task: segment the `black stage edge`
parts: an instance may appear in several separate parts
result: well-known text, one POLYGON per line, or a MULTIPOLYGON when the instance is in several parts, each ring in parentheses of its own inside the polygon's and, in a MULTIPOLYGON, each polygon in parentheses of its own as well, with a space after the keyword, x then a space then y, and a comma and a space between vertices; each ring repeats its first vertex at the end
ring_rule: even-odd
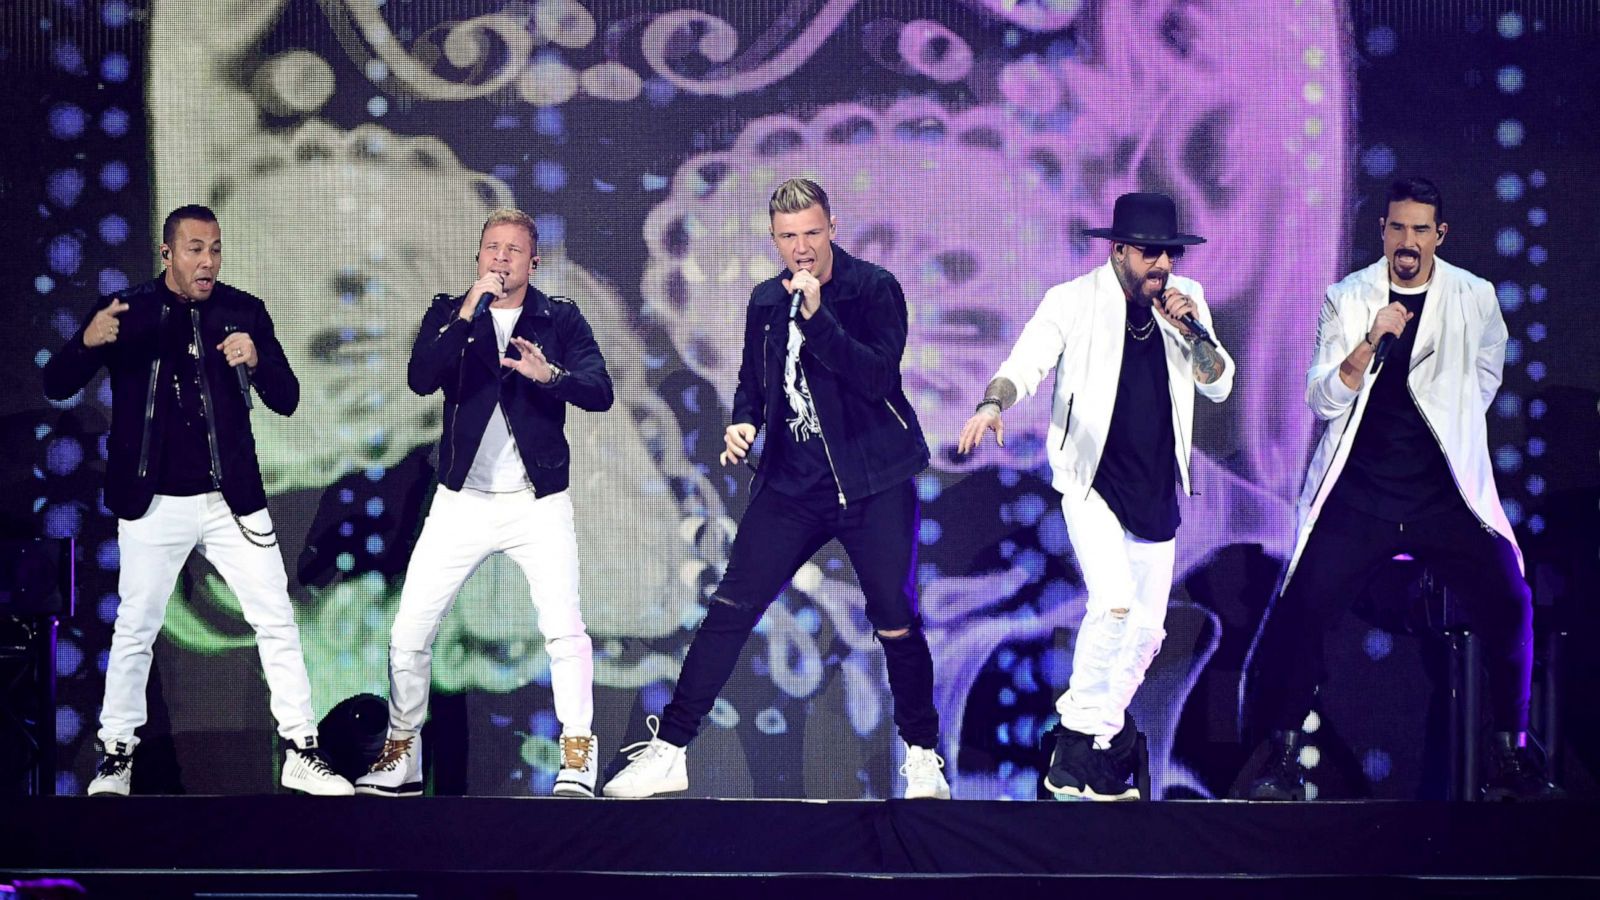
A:
POLYGON ((1600 896, 1600 804, 1572 802, 1534 805, 1378 802, 1289 804, 1182 802, 1108 804, 897 801, 828 802, 701 800, 591 801, 495 798, 347 799, 256 797, 23 798, 0 800, 0 872, 12 878, 68 874, 91 888, 93 897, 533 897, 568 888, 603 897, 624 891, 704 897, 804 889, 837 898, 1003 890, 1010 896, 1059 896, 1063 890, 1130 889, 1138 897, 1511 897, 1600 896))

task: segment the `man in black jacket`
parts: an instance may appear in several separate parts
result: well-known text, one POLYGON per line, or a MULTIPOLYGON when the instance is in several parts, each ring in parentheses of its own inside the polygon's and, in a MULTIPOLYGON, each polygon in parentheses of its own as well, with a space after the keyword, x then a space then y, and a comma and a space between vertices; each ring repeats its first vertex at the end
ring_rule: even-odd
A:
POLYGON ((929 464, 929 451, 901 384, 900 363, 908 336, 908 312, 903 292, 892 273, 853 257, 832 243, 836 228, 824 190, 809 179, 792 179, 779 186, 768 205, 772 236, 787 270, 757 285, 750 296, 739 379, 722 464, 744 461, 762 425, 768 437, 724 577, 689 649, 673 697, 651 739, 605 787, 607 797, 644 797, 688 789, 685 749, 732 672, 742 647, 764 612, 802 565, 830 539, 838 539, 852 562, 865 598, 865 612, 885 650, 896 724, 905 743, 906 798, 949 798, 938 753, 938 717, 933 701, 932 661, 918 611, 915 562, 921 508, 913 478, 929 464))
POLYGON ((357 784, 358 793, 414 797, 422 792, 420 729, 426 714, 431 674, 431 645, 459 589, 489 555, 502 551, 524 571, 550 662, 550 683, 561 734, 562 764, 553 789, 560 796, 594 796, 598 749, 592 730, 592 646, 580 613, 578 548, 568 483, 569 449, 563 428, 568 404, 599 413, 613 405, 612 383, 589 325, 571 299, 547 296, 528 284, 539 261, 536 223, 521 210, 498 209, 491 212, 481 233, 477 280, 462 296, 437 295, 423 319, 410 358, 408 378, 411 389, 424 397, 442 388, 445 400, 438 466, 439 486, 410 562, 390 640, 390 724, 384 752, 357 784))
POLYGON ((66 399, 85 387, 103 365, 108 369, 113 400, 104 504, 118 517, 120 599, 107 669, 99 738, 105 753, 88 793, 128 795, 137 728, 146 721, 146 688, 154 641, 164 622, 165 606, 181 567, 197 546, 237 595, 245 618, 255 630, 279 732, 290 744, 281 777, 284 786, 314 794, 348 795, 354 788, 330 769, 320 755, 309 682, 287 588, 287 578, 266 503, 248 412, 250 384, 272 411, 289 416, 299 403, 299 388, 261 299, 216 281, 221 265, 221 232, 214 213, 202 206, 183 206, 169 214, 163 226, 163 276, 122 293, 102 298, 77 332, 44 368, 45 391, 53 399, 66 399))

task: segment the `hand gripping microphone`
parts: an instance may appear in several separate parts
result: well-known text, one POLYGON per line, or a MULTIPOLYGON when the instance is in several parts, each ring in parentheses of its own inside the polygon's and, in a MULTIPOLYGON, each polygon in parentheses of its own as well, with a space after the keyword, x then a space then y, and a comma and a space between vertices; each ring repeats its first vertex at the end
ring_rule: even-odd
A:
POLYGON ((485 291, 479 298, 475 307, 472 318, 475 320, 486 312, 495 299, 495 293, 485 291))
POLYGON ((1375 348, 1369 374, 1377 372, 1388 354, 1395 340, 1395 334, 1386 332, 1380 339, 1375 348))
MULTIPOLYGON (((232 367, 235 372, 243 397, 246 409, 253 410, 253 401, 249 371, 249 366, 241 364, 232 367)), ((224 326, 224 334, 230 334, 239 331, 238 325, 229 324, 224 326)))
POLYGON ((1207 329, 1199 323, 1197 319, 1191 314, 1185 314, 1178 319, 1186 327, 1196 336, 1197 340, 1206 342, 1216 347, 1216 343, 1209 333, 1207 329))

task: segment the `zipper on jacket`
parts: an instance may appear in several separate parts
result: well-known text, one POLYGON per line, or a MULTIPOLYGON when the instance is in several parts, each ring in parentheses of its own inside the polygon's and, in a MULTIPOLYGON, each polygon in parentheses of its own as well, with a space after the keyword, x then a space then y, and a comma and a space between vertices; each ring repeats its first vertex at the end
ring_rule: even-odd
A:
MULTIPOLYGON (((510 418, 505 406, 499 399, 499 388, 503 386, 505 382, 504 378, 497 380, 497 405, 501 410, 503 420, 512 443, 517 455, 518 460, 522 462, 524 470, 524 477, 529 489, 537 499, 538 495, 537 489, 533 484, 531 473, 527 471, 527 464, 526 459, 521 452, 520 447, 510 422, 510 418)), ((511 377, 520 377, 519 373, 512 373, 511 377)))
POLYGON ((885 398, 885 402, 891 412, 904 430, 909 431, 909 427, 904 418, 900 416, 900 415, 888 398, 885 398))
POLYGON ((1419 418, 1423 420, 1441 453, 1446 463, 1446 468, 1450 473, 1459 495, 1474 518, 1484 529, 1492 534, 1499 535, 1488 523, 1484 521, 1470 502, 1460 484, 1448 455, 1433 426, 1417 401, 1407 378, 1406 383, 1407 393, 1418 412, 1419 418))
POLYGON ((1189 461, 1192 448, 1188 441, 1186 436, 1181 427, 1181 417, 1179 413, 1178 402, 1172 395, 1172 388, 1169 380, 1169 400, 1172 405, 1172 413, 1177 430, 1178 446, 1186 451, 1184 458, 1183 471, 1186 476, 1185 480, 1189 482, 1187 493, 1191 496, 1196 496, 1193 486, 1192 473, 1189 469, 1189 461))
MULTIPOLYGON (((447 425, 444 435, 445 448, 450 454, 449 459, 451 465, 455 460, 455 440, 454 427, 455 421, 459 416, 459 407, 462 401, 464 372, 466 365, 466 351, 465 347, 461 358, 458 362, 457 371, 457 400, 452 404, 447 401, 447 425)), ((441 461, 440 472, 448 474, 451 470, 450 465, 443 462, 443 452, 441 461)), ((467 343, 471 344, 473 340, 470 336, 467 343)))
POLYGON ((1063 431, 1063 437, 1060 448, 1064 450, 1066 446, 1071 423, 1073 407, 1075 400, 1075 393, 1069 395, 1069 401, 1063 431))
POLYGON ((148 453, 159 380, 160 364, 160 341, 168 311, 166 304, 162 302, 158 320, 156 356, 152 363, 145 414, 141 438, 139 465, 136 477, 145 478, 148 472, 148 453))
MULTIPOLYGON (((208 444, 210 454, 212 483, 214 489, 221 490, 222 469, 213 412, 213 404, 208 380, 202 360, 198 356, 195 361, 201 388, 202 411, 206 421, 208 444)), ((200 352, 204 345, 201 335, 198 309, 191 306, 189 310, 196 352, 200 352)))
POLYGON ((819 407, 817 411, 819 437, 822 441, 825 453, 838 490, 838 498, 841 508, 847 508, 847 500, 838 477, 831 452, 826 439, 825 433, 822 427, 819 407))

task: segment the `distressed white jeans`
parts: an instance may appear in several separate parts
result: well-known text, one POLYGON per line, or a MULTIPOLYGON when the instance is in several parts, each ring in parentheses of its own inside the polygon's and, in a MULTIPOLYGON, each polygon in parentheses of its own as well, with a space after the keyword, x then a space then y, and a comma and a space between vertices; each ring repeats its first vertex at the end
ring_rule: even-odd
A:
MULTIPOLYGON (((163 625, 167 604, 184 563, 196 549, 213 565, 238 599, 243 617, 254 630, 270 696, 270 708, 281 736, 292 741, 316 734, 316 722, 300 638, 287 588, 287 578, 279 546, 257 546, 276 538, 246 538, 220 492, 189 496, 156 495, 144 515, 134 520, 119 519, 120 594, 106 676, 99 737, 103 742, 122 741, 137 745, 135 731, 147 721, 146 687, 153 656, 152 647, 163 625)), ((241 517, 243 524, 257 534, 271 535, 274 529, 267 509, 241 517)))
POLYGON ((431 679, 432 644, 459 590, 487 557, 503 551, 525 574, 550 663, 550 677, 556 715, 567 734, 588 734, 593 723, 592 644, 581 616, 579 594, 579 561, 572 501, 565 491, 537 498, 531 490, 493 494, 468 488, 456 492, 440 485, 410 561, 390 639, 390 735, 416 733, 426 717, 431 679))
POLYGON ((1175 541, 1149 542, 1127 533, 1101 496, 1091 489, 1086 497, 1063 497, 1062 505, 1069 538, 1088 592, 1087 611, 1077 633, 1068 690, 1055 703, 1064 728, 1096 737, 1101 748, 1123 727, 1125 712, 1165 638, 1164 623, 1175 561, 1175 541))

